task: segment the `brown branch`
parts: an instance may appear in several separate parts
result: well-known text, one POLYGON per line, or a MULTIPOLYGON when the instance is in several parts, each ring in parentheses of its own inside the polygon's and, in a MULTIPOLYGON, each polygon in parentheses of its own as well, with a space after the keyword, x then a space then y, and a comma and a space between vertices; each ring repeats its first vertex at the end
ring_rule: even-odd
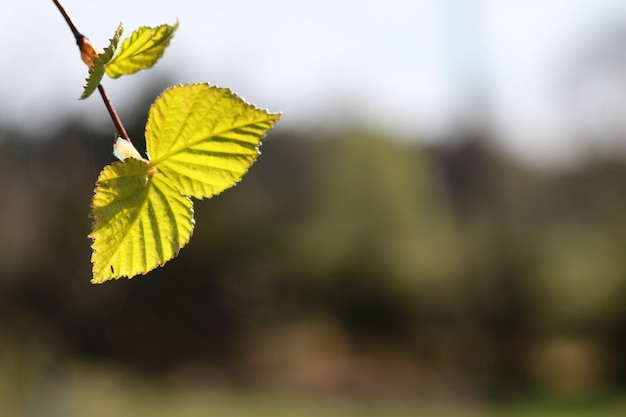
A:
POLYGON ((99 84, 98 89, 106 107, 121 138, 125 139, 130 142, 131 142, 130 138, 123 125, 114 108, 111 103, 111 102, 102 85, 103 84, 99 84))
MULTIPOLYGON (((95 49, 88 39, 79 31, 66 10, 59 0, 53 0, 53 1, 57 8, 63 16, 74 36, 81 53, 81 57, 86 64, 91 67, 93 57, 97 56, 95 49)), ((98 89, 111 118, 118 132, 119 136, 128 141, 131 142, 130 138, 123 125, 102 85, 98 84, 98 89)))
POLYGON ((61 13, 72 31, 76 39, 77 43, 80 47, 81 42, 80 39, 85 37, 78 31, 78 30, 65 8, 58 0, 53 0, 58 9, 61 13))

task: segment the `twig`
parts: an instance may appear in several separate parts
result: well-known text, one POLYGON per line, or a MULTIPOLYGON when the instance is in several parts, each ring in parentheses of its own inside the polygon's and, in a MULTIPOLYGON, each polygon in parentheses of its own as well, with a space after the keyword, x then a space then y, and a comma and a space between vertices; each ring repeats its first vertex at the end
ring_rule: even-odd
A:
POLYGON ((131 142, 130 138, 124 127, 113 106, 108 96, 105 91, 104 87, 100 83, 98 86, 98 90, 110 115, 117 130, 120 136, 130 142, 131 142))
POLYGON ((80 33, 67 12, 64 6, 57 0, 53 0, 53 1, 65 19, 68 25, 72 31, 76 39, 78 46, 80 47, 82 42, 82 38, 85 37, 80 33))
MULTIPOLYGON (((93 47, 86 37, 79 31, 66 10, 59 0, 52 0, 66 21, 74 36, 84 61, 88 65, 90 65, 91 59, 94 55, 97 55, 93 47)), ((102 85, 98 84, 98 89, 111 118, 117 130, 120 137, 130 142, 131 142, 130 138, 123 125, 102 85)))

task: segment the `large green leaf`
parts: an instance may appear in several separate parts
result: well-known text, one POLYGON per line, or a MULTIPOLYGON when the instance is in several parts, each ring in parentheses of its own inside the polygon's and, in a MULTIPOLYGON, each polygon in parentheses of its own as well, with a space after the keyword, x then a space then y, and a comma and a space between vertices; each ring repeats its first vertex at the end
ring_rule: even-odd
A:
POLYGON ((258 156, 261 140, 266 133, 280 118, 280 114, 271 114, 246 102, 226 88, 218 88, 204 83, 173 87, 163 92, 150 109, 146 130, 147 150, 152 164, 172 181, 184 194, 198 198, 205 198, 213 196, 234 185, 238 182, 258 156))
POLYGON ((129 277, 146 273, 174 257, 189 240, 194 226, 192 202, 189 198, 181 194, 172 182, 162 175, 154 171, 146 162, 130 158, 122 162, 117 162, 104 168, 98 179, 92 204, 93 230, 90 236, 93 240, 92 249, 93 283, 101 283, 112 278, 129 277))
POLYGON ((113 278, 143 274, 174 257, 189 240, 194 224, 191 197, 204 198, 210 197, 236 184, 258 156, 262 137, 279 120, 280 114, 272 114, 248 104, 229 90, 202 84, 171 87, 157 98, 150 110, 146 127, 146 139, 148 152, 152 159, 144 160, 130 143, 119 139, 115 147, 115 155, 124 160, 105 167, 98 179, 92 204, 93 230, 90 236, 93 240, 93 283, 100 283, 113 278))
POLYGON ((86 79, 87 83, 84 88, 84 90, 80 98, 81 100, 88 98, 93 93, 100 83, 105 71, 105 66, 112 58, 117 48, 118 43, 123 31, 123 27, 120 23, 114 35, 110 40, 109 46, 104 49, 104 52, 93 59, 93 64, 90 68, 88 78, 86 79))
POLYGON ((142 27, 134 31, 131 36, 123 41, 117 54, 106 66, 105 70, 107 75, 112 78, 117 78, 122 75, 135 73, 135 72, 152 67, 160 59, 178 27, 178 22, 173 25, 161 25, 154 28, 148 27, 142 27))

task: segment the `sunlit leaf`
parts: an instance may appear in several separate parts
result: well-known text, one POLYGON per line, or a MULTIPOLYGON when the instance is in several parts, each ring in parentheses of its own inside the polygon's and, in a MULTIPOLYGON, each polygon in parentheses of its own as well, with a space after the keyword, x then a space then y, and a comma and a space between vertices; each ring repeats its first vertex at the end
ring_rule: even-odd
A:
POLYGON ((153 28, 149 27, 142 27, 134 31, 131 36, 123 41, 117 54, 106 66, 105 70, 107 75, 112 78, 116 78, 122 75, 135 73, 135 72, 152 67, 160 59, 178 27, 178 22, 173 25, 161 25, 153 28))
POLYGON ((280 114, 273 114, 249 104, 226 88, 218 88, 204 83, 173 87, 163 92, 150 109, 146 130, 147 150, 152 164, 175 184, 184 194, 198 198, 205 198, 213 196, 234 185, 239 181, 258 156, 261 140, 266 133, 280 118, 280 114))
POLYGON ((114 35, 110 40, 109 46, 104 49, 104 52, 93 59, 93 64, 90 68, 88 78, 86 79, 87 83, 81 96, 80 99, 85 99, 93 93, 100 83, 105 71, 105 66, 112 58, 117 48, 118 43, 123 31, 123 27, 120 23, 114 35))
POLYGON ((104 168, 98 179, 92 206, 93 230, 90 236, 93 240, 92 249, 93 283, 101 283, 112 278, 129 277, 146 273, 174 257, 189 240, 194 226, 192 202, 189 198, 181 194, 174 184, 163 175, 156 172, 146 162, 130 158, 122 162, 117 162, 104 168))
POLYGON ((150 159, 143 159, 132 145, 121 138, 115 144, 115 156, 124 160, 105 167, 98 180, 92 204, 93 230, 90 236, 93 240, 93 283, 100 283, 113 278, 128 277, 143 274, 170 260, 189 240, 194 224, 191 197, 204 198, 210 197, 236 184, 258 156, 262 137, 279 119, 280 115, 261 110, 246 102, 227 89, 200 84, 171 87, 157 98, 150 110, 146 127, 146 141, 150 159))

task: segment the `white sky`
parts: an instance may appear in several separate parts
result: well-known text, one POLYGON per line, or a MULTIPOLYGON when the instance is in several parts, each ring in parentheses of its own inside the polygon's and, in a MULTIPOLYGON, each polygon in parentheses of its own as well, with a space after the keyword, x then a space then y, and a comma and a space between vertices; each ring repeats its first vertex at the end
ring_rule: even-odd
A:
MULTIPOLYGON (((570 63, 595 33, 615 21, 626 21, 626 0, 254 0, 195 1, 127 0, 88 1, 68 0, 63 1, 80 30, 99 46, 105 46, 120 21, 124 24, 128 36, 138 26, 180 22, 180 28, 161 62, 154 69, 116 80, 104 79, 104 84, 120 114, 150 79, 168 77, 173 82, 205 82, 230 87, 253 103, 283 113, 283 127, 335 125, 342 122, 364 122, 402 136, 433 140, 446 135, 455 126, 463 108, 490 115, 502 144, 522 156, 539 159, 575 152, 569 124, 556 90, 570 63), (487 98, 473 102, 474 92, 487 98)), ((78 102, 87 70, 79 58, 73 37, 52 1, 0 1, 0 122, 36 128, 49 126, 54 120, 67 116, 105 120, 106 114, 98 97, 78 102)))

